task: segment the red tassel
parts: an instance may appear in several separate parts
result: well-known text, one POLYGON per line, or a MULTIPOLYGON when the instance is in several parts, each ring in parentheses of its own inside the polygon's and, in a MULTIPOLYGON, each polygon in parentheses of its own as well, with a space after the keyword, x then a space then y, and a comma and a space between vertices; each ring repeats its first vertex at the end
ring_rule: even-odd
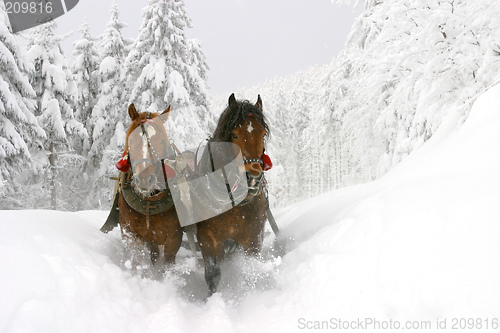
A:
POLYGON ((170 179, 176 176, 176 174, 175 170, 171 168, 171 167, 166 164, 163 164, 166 177, 168 178, 166 179, 170 179))
POLYGON ((130 162, 128 156, 127 151, 125 151, 122 156, 122 157, 115 165, 118 170, 122 172, 126 172, 129 170, 130 166, 130 162))
POLYGON ((264 153, 262 156, 263 168, 262 166, 263 171, 267 171, 271 169, 273 165, 271 160, 269 156, 268 155, 264 153))

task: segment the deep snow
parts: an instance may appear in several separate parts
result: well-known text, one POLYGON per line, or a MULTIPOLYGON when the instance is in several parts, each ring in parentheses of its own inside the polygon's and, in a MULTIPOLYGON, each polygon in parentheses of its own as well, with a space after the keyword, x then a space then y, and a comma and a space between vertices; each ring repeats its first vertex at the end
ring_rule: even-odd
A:
POLYGON ((186 249, 180 252, 175 270, 162 279, 145 271, 145 277, 131 274, 125 264, 127 259, 118 230, 106 235, 98 232, 108 212, 0 211, 0 332, 288 332, 319 328, 329 331, 375 332, 378 324, 383 332, 400 331, 381 328, 410 324, 416 329, 406 331, 497 332, 500 318, 500 132, 500 86, 495 86, 476 101, 468 119, 460 127, 458 117, 452 111, 434 137, 383 178, 371 183, 338 190, 288 207, 274 213, 283 235, 277 240, 268 232, 262 261, 237 257, 224 264, 221 291, 204 303, 206 289, 201 268, 197 268, 186 249), (344 331, 338 328, 339 319, 345 327, 344 331))

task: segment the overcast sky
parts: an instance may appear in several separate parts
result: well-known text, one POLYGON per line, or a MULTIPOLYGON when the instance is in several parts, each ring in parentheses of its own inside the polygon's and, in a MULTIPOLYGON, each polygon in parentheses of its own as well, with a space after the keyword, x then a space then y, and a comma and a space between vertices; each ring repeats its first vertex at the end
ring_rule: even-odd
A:
MULTIPOLYGON (((328 0, 185 0, 186 7, 194 27, 186 31, 187 37, 199 39, 210 68, 208 80, 212 95, 230 92, 239 87, 249 87, 270 78, 285 76, 307 68, 315 64, 327 64, 342 49, 355 18, 360 14, 361 10, 347 5, 339 6, 328 0)), ((84 17, 88 19, 93 36, 103 32, 110 16, 109 11, 114 0, 80 0, 77 6, 68 13, 57 19, 60 35, 77 29, 82 25, 84 17)), ((129 25, 123 31, 124 36, 135 39, 142 20, 141 9, 147 5, 147 0, 116 0, 120 11, 121 20, 129 25)), ((71 51, 71 42, 81 36, 77 33, 67 41, 64 47, 67 52, 71 51)), ((69 54, 68 59, 73 60, 69 54)))

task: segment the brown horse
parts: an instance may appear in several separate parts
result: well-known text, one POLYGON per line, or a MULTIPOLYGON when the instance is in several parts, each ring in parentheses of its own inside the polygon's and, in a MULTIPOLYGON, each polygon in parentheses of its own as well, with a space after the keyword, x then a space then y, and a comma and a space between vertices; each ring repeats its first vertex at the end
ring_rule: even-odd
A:
POLYGON ((126 150, 130 157, 131 168, 126 173, 122 173, 118 203, 119 210, 118 219, 122 232, 122 236, 128 247, 132 250, 133 264, 137 266, 137 257, 146 245, 150 251, 151 259, 154 265, 160 257, 160 250, 163 246, 165 264, 173 264, 177 253, 181 245, 183 232, 181 228, 166 180, 168 173, 174 170, 166 165, 167 157, 172 151, 161 119, 167 117, 170 107, 161 114, 145 112, 138 113, 132 103, 128 110, 132 122, 126 137, 126 150))
MULTIPOLYGON (((197 224, 197 236, 205 266, 205 279, 209 288, 209 296, 216 292, 221 275, 219 264, 224 258, 224 248, 226 240, 239 243, 247 255, 257 255, 261 252, 266 215, 266 200, 264 194, 262 159, 264 152, 265 137, 270 134, 262 109, 262 101, 259 94, 256 105, 246 101, 236 101, 234 94, 229 97, 228 106, 221 116, 216 129, 210 142, 230 142, 236 144, 241 152, 245 168, 248 188, 248 193, 245 199, 226 212, 203 221, 197 224)), ((199 172, 201 174, 223 167, 224 163, 233 158, 230 152, 215 152, 210 153, 217 157, 210 159, 205 152, 200 159, 199 172)))

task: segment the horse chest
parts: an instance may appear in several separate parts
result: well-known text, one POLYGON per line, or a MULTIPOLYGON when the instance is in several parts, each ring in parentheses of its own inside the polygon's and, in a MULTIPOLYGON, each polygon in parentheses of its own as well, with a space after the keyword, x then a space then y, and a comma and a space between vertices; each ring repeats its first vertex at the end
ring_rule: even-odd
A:
POLYGON ((219 219, 226 224, 225 228, 228 233, 236 233, 245 232, 256 233, 260 232, 264 225, 265 221, 265 207, 263 201, 258 198, 243 206, 238 206, 229 211, 229 216, 219 219))
POLYGON ((163 213, 156 214, 150 216, 150 223, 149 227, 146 225, 144 215, 134 210, 130 207, 122 196, 119 198, 119 205, 121 209, 119 211, 120 216, 119 221, 122 229, 128 232, 139 236, 145 239, 152 240, 160 244, 166 242, 169 237, 178 233, 181 229, 174 210, 170 209, 163 213))

